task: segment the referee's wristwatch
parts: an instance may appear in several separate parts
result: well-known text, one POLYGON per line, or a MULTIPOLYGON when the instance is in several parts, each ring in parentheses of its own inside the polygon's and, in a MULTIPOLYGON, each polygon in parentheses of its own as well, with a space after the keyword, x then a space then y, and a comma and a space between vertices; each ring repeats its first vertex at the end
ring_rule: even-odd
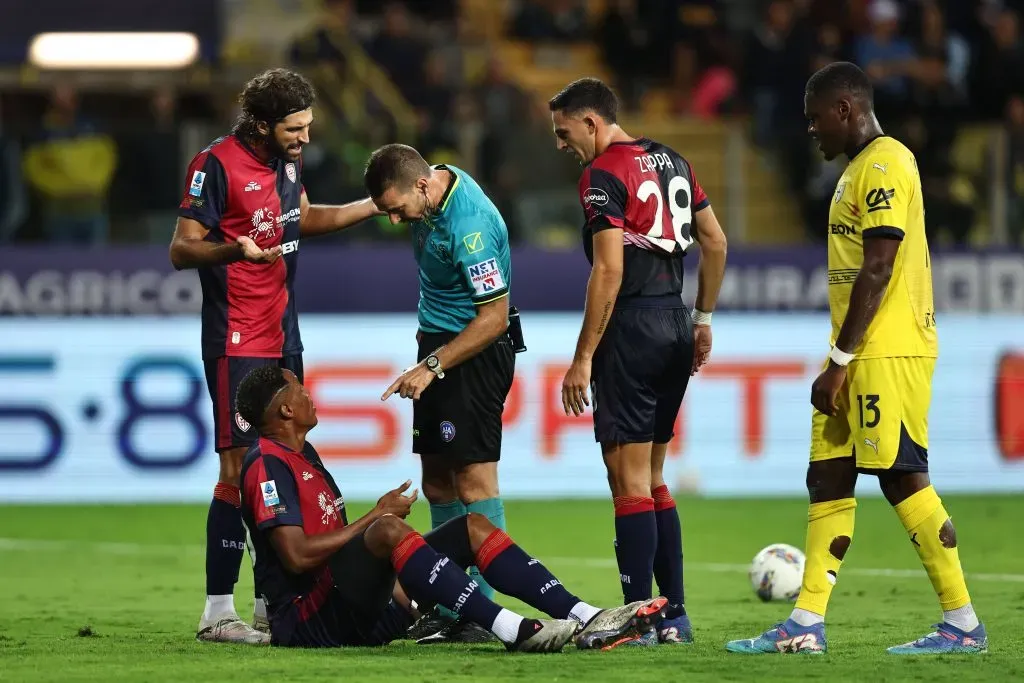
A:
POLYGON ((442 368, 439 360, 436 354, 432 353, 425 358, 425 364, 427 368, 437 376, 437 378, 442 379, 446 376, 442 368))

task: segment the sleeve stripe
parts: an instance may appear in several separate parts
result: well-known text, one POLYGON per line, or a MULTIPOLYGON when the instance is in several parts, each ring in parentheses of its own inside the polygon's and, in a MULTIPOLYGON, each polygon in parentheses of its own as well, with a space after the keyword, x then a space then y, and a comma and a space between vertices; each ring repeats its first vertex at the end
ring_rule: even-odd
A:
POLYGON ((706 196, 703 200, 693 207, 693 212, 697 212, 706 208, 710 206, 710 201, 706 196))
POLYGON ((496 295, 490 295, 489 294, 490 298, 482 300, 473 299, 473 303, 478 306, 482 305, 496 301, 508 296, 509 292, 507 288, 500 293, 496 295))
POLYGON ((869 228, 862 230, 862 238, 880 237, 901 240, 905 237, 905 233, 902 229, 892 226, 878 226, 869 228))

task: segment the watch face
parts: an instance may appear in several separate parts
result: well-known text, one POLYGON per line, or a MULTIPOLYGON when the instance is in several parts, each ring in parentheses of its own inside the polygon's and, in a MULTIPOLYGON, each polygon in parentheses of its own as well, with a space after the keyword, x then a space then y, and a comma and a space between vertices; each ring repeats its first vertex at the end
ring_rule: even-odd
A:
POLYGON ((439 362, 436 356, 431 356, 426 357, 426 364, 428 368, 435 368, 438 366, 439 362))

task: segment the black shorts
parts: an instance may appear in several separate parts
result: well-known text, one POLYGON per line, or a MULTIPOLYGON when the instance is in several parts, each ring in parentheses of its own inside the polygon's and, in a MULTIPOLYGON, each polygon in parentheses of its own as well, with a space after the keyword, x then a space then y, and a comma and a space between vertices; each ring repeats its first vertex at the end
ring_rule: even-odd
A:
POLYGON ((592 367, 592 388, 596 440, 603 444, 655 442, 659 444, 668 443, 673 436, 673 429, 690 376, 694 355, 693 330, 690 315, 685 308, 660 308, 646 307, 656 303, 633 299, 617 302, 610 322, 594 356, 592 367))
POLYGON ((237 357, 227 356, 203 360, 208 389, 213 405, 215 440, 215 447, 218 452, 232 448, 252 445, 256 438, 255 431, 238 413, 235 407, 235 396, 238 386, 242 380, 252 369, 266 365, 275 364, 294 373, 301 383, 303 379, 303 363, 301 353, 280 358, 268 357, 237 357))
MULTIPOLYGON (((476 356, 445 372, 444 379, 435 379, 413 406, 413 452, 423 455, 448 457, 461 464, 498 461, 500 457, 504 403, 512 385, 515 363, 515 355, 509 337, 505 333, 476 356)), ((424 333, 420 336, 417 360, 421 360, 457 335, 451 333, 435 334, 424 333)))

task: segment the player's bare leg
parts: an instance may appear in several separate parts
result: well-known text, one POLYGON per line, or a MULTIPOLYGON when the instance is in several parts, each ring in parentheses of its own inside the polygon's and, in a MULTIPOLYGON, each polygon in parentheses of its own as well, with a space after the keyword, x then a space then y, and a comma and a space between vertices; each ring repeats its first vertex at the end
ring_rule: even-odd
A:
MULTIPOLYGON (((240 507, 239 477, 242 462, 247 448, 243 446, 220 451, 220 474, 208 517, 206 570, 207 580, 207 600, 197 633, 197 640, 212 642, 231 642, 253 644, 269 644, 270 633, 254 629, 239 618, 234 603, 233 588, 237 581, 245 545, 245 530, 241 520, 240 507)), ((262 618, 267 619, 264 605, 262 618)))
POLYGON ((653 443, 651 450, 651 490, 654 501, 658 540, 654 563, 654 574, 660 594, 669 599, 665 619, 656 630, 657 640, 662 643, 693 643, 692 627, 685 609, 683 570, 683 552, 680 520, 674 500, 665 481, 663 471, 668 444, 653 443))
POLYGON ((801 591, 794 609, 789 618, 756 638, 731 641, 725 646, 729 651, 748 654, 790 653, 821 654, 827 650, 824 626, 827 605, 841 565, 852 541, 856 502, 854 497, 857 475, 856 460, 852 456, 811 462, 808 469, 806 482, 810 501, 807 537, 805 549, 806 562, 801 591))
POLYGON ((936 630, 916 640, 889 649, 889 653, 905 655, 984 652, 987 648, 987 634, 972 605, 959 559, 956 531, 952 521, 931 484, 927 472, 912 472, 890 470, 879 473, 880 488, 888 501, 893 506, 926 570, 943 610, 943 620, 936 630))

